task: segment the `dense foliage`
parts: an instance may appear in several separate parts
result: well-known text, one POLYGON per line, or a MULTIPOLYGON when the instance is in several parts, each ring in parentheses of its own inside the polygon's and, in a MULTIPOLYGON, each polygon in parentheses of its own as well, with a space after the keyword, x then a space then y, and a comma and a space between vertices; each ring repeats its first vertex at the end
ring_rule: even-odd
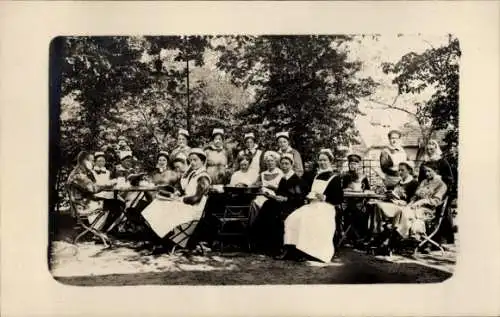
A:
MULTIPOLYGON (((346 48, 353 39, 349 36, 304 35, 300 36, 184 36, 108 37, 61 37, 54 40, 51 47, 51 132, 50 146, 51 206, 57 201, 58 191, 79 151, 83 149, 94 151, 124 135, 128 138, 136 157, 151 167, 158 149, 172 150, 177 128, 187 128, 192 135, 191 146, 201 146, 210 141, 210 130, 215 127, 225 128, 228 133, 228 145, 238 145, 244 132, 251 131, 258 135, 258 143, 267 148, 275 148, 274 133, 283 130, 291 132, 293 146, 301 152, 305 161, 313 160, 313 150, 323 147, 332 148, 340 157, 349 145, 357 142, 357 132, 353 120, 359 115, 358 100, 372 94, 377 85, 371 78, 363 78, 359 75, 363 62, 350 57, 346 48)), ((458 125, 458 59, 460 52, 457 39, 451 38, 448 46, 430 49, 422 54, 408 53, 397 63, 383 65, 384 71, 395 75, 394 81, 401 94, 415 94, 427 86, 436 87, 436 93, 422 107, 421 123, 436 129, 449 128, 456 132, 458 125)))
POLYGON ((418 122, 425 132, 424 143, 438 130, 448 130, 445 140, 447 144, 458 141, 459 101, 459 61, 461 52, 458 39, 449 34, 448 44, 440 47, 432 47, 420 54, 412 52, 405 55, 396 63, 386 63, 382 65, 384 72, 395 75, 393 83, 397 85, 399 94, 418 94, 430 87, 435 91, 426 102, 417 104, 415 115, 418 122))

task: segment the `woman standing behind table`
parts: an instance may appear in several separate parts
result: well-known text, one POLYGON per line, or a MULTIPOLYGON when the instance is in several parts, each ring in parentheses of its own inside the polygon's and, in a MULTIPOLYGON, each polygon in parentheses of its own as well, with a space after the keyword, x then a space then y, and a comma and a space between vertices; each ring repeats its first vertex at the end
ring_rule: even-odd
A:
POLYGON ((265 170, 265 166, 263 157, 264 153, 262 150, 258 149, 258 145, 255 142, 255 137, 254 133, 246 133, 244 136, 244 140, 245 148, 238 153, 238 157, 245 155, 249 160, 250 164, 249 171, 255 175, 255 178, 258 178, 259 174, 264 170, 265 170))
POLYGON ((277 140, 279 149, 278 152, 281 155, 288 153, 292 155, 294 159, 294 163, 293 168, 294 171, 298 177, 302 177, 304 172, 303 162, 300 154, 297 150, 293 149, 290 145, 290 137, 288 132, 280 132, 275 135, 277 140))
POLYGON ((292 167, 294 162, 292 154, 287 153, 280 157, 280 167, 284 174, 280 181, 276 192, 269 195, 269 199, 265 202, 260 211, 259 216, 256 220, 253 230, 252 237, 253 242, 257 244, 257 248, 272 254, 280 253, 283 243, 284 225, 283 221, 290 213, 303 205, 305 200, 304 184, 300 178, 295 173, 292 167))
POLYGON ((159 194, 156 198, 142 213, 143 216, 160 239, 166 240, 175 246, 186 248, 202 216, 205 205, 210 184, 210 178, 204 166, 206 161, 206 155, 204 151, 198 148, 194 148, 189 152, 190 167, 183 176, 180 181, 182 192, 180 197, 159 194))
POLYGON ((173 164, 174 160, 180 155, 186 159, 191 149, 188 144, 189 138, 189 133, 187 130, 183 129, 179 129, 177 138, 177 142, 176 146, 172 151, 169 158, 169 161, 173 164))
POLYGON ((383 173, 384 184, 387 190, 393 189, 399 181, 399 175, 398 173, 399 163, 403 162, 408 161, 408 156, 401 144, 401 131, 393 130, 388 133, 389 145, 381 152, 380 157, 380 166, 383 173))
POLYGON ((249 214, 249 225, 251 229, 255 221, 259 214, 260 210, 265 202, 269 198, 266 196, 272 195, 276 191, 283 176, 283 172, 277 167, 277 163, 280 157, 279 153, 272 151, 267 151, 264 155, 264 159, 267 169, 261 173, 256 183, 257 186, 261 186, 262 195, 258 196, 252 201, 249 214))
POLYGON ((336 228, 335 219, 336 210, 334 205, 341 204, 343 195, 341 181, 340 177, 334 174, 332 167, 334 157, 330 149, 323 149, 319 152, 318 159, 318 163, 319 167, 307 198, 309 203, 292 212, 285 220, 284 250, 279 259, 283 259, 289 257, 299 257, 306 255, 322 262, 329 262, 334 254, 333 240, 336 228))
POLYGON ((230 163, 231 156, 228 151, 224 147, 223 137, 224 135, 224 130, 222 129, 214 128, 212 134, 213 138, 213 142, 205 148, 206 158, 207 158, 206 165, 206 169, 212 181, 212 185, 223 185, 228 183, 228 167, 230 163))

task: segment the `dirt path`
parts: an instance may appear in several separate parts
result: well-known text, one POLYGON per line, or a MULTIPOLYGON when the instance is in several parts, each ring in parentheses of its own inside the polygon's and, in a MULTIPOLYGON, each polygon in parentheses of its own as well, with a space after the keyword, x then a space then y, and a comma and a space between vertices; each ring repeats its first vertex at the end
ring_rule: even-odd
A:
POLYGON ((81 244, 77 254, 75 248, 64 242, 55 242, 53 251, 52 272, 58 281, 66 284, 94 286, 99 285, 156 285, 160 284, 213 285, 262 284, 330 284, 353 283, 430 283, 443 281, 453 274, 442 267, 437 268, 409 259, 375 257, 349 249, 340 250, 332 263, 322 264, 311 262, 300 263, 288 261, 278 261, 265 256, 238 252, 225 254, 211 253, 201 256, 163 255, 157 257, 135 251, 126 244, 111 250, 102 250, 101 246, 90 243, 81 244))

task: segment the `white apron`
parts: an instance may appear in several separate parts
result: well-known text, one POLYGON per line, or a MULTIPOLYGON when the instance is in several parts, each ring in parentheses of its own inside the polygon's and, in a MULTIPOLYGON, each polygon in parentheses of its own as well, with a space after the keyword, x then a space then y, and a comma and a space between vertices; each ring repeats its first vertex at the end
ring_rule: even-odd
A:
MULTIPOLYGON (((261 177, 262 185, 264 191, 272 191, 272 190, 265 187, 270 186, 276 188, 277 188, 283 176, 283 174, 281 170, 276 168, 272 173, 265 171, 261 173, 261 177), (277 176, 272 179, 266 179, 267 174, 268 175, 275 175, 273 174, 278 174, 278 176, 277 176)), ((259 210, 268 199, 267 197, 263 195, 259 195, 253 201, 259 210)))
MULTIPOLYGON (((162 238, 177 227, 201 219, 206 202, 207 197, 203 196, 200 202, 194 205, 185 204, 181 201, 172 201, 156 199, 142 211, 142 215, 146 220, 157 235, 162 238)), ((192 172, 188 177, 181 180, 181 185, 187 197, 195 194, 199 178, 203 176, 208 177, 208 175, 204 169, 192 172)))
MULTIPOLYGON (((109 184, 110 180, 110 173, 107 169, 105 173, 98 174, 94 169, 93 173, 95 177, 97 186, 98 185, 105 185, 109 184)), ((97 197, 105 199, 113 199, 114 195, 112 191, 103 191, 96 194, 94 195, 97 197)))
MULTIPOLYGON (((333 240, 336 226, 335 221, 335 206, 325 202, 314 201, 297 209, 286 218, 285 223, 284 245, 293 245, 299 250, 315 258, 324 262, 330 262, 334 254, 333 240)), ((325 181, 315 179, 313 183, 308 197, 312 198, 317 193, 323 193, 333 177, 325 181)))

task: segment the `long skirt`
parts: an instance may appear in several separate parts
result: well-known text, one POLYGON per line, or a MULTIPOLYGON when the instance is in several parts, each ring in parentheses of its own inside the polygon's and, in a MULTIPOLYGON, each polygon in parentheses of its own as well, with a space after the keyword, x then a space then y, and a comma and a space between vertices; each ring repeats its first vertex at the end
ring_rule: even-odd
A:
POLYGON ((420 240, 422 235, 426 233, 426 222, 434 216, 434 211, 428 208, 423 207, 413 208, 409 207, 405 207, 395 215, 394 222, 396 230, 403 238, 407 238, 411 237, 420 240))
POLYGON ((252 241, 259 250, 267 252, 279 252, 283 244, 284 228, 284 219, 283 215, 288 215, 289 208, 286 203, 281 203, 271 199, 270 199, 265 202, 260 211, 251 228, 251 235, 252 241))
POLYGON ((333 242, 336 226, 335 217, 336 211, 334 206, 325 202, 316 202, 303 206, 296 210, 287 217, 285 221, 284 245, 294 245, 299 250, 315 258, 324 262, 330 262, 334 254, 334 247, 333 242))
POLYGON ((404 207, 390 202, 378 201, 374 203, 371 227, 375 233, 380 233, 382 230, 382 225, 385 220, 389 219, 393 219, 404 207))
POLYGON ((156 199, 147 207, 142 211, 142 215, 148 223, 153 231, 161 238, 166 238, 170 240, 174 243, 184 248, 186 247, 189 240, 193 234, 200 219, 201 219, 206 198, 204 198, 201 203, 194 205, 189 205, 179 201, 167 201, 156 199), (172 235, 167 236, 170 232, 172 235))
POLYGON ((268 198, 263 195, 259 195, 251 202, 249 214, 249 226, 252 227, 255 223, 263 206, 268 200, 268 198))

